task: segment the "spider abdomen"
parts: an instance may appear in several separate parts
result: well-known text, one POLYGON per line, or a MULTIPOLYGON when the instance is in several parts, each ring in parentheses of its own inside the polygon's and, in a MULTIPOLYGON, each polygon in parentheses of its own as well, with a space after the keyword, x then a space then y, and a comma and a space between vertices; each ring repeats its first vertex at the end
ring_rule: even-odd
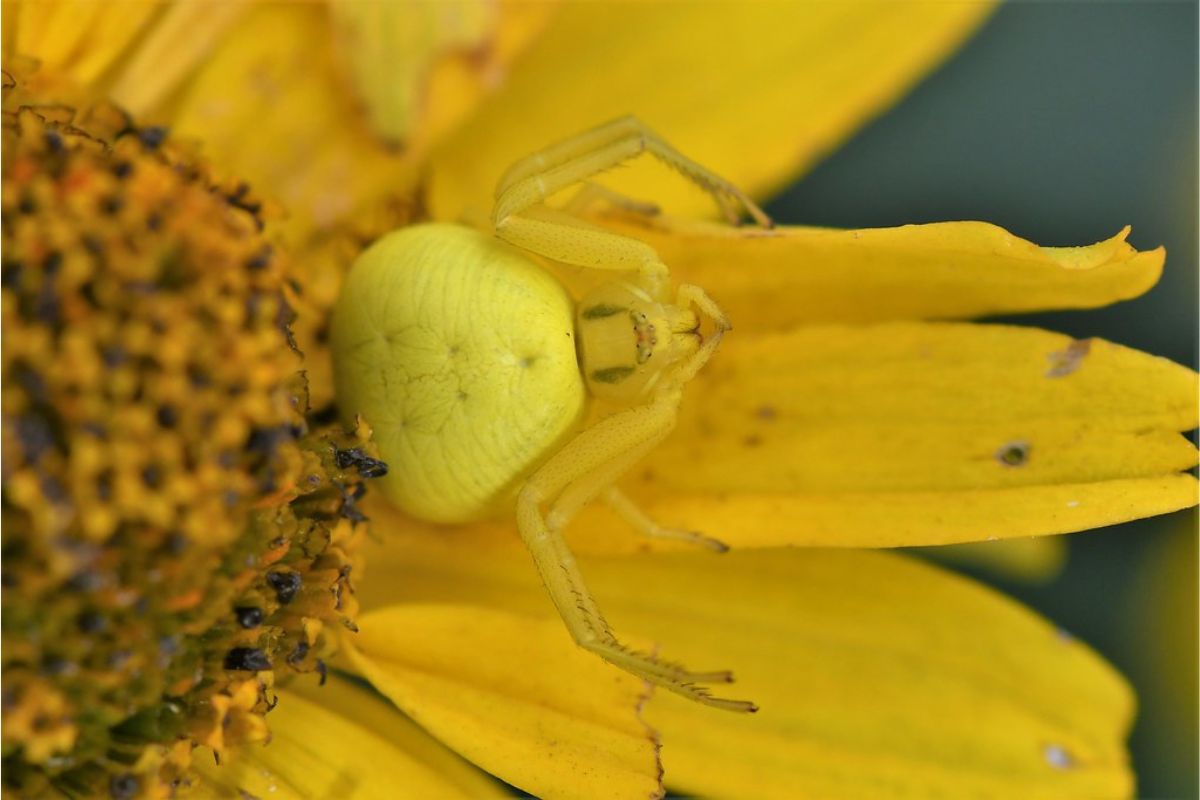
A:
POLYGON ((380 239, 360 256, 346 280, 333 315, 332 330, 335 381, 340 413, 347 424, 360 414, 371 427, 389 472, 380 485, 389 499, 414 516, 438 522, 460 522, 500 511, 519 483, 579 428, 587 394, 576 356, 573 302, 559 282, 518 251, 488 235, 458 225, 430 224, 405 228, 380 239))

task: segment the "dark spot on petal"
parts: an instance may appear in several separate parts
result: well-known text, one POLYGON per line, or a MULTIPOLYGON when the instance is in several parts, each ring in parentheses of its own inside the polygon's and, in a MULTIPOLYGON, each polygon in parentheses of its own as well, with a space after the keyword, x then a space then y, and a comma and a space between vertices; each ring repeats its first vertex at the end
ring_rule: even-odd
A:
POLYGON ((1092 339, 1075 339, 1063 350, 1050 353, 1048 357, 1051 367, 1045 372, 1045 377, 1052 378, 1064 377, 1078 370, 1090 351, 1092 339))
POLYGON ((1003 465, 1009 467, 1018 467, 1023 465, 1028 461, 1030 454, 1031 446, 1028 442, 1022 441, 1015 441, 1004 444, 996 453, 995 458, 1003 465))

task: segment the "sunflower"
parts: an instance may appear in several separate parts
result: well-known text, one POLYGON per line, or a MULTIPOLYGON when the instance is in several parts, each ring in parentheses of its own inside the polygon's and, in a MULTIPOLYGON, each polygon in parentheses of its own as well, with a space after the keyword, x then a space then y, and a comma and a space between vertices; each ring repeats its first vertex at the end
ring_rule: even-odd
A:
POLYGON ((571 529, 572 544, 613 626, 688 663, 730 664, 761 713, 739 717, 660 695, 572 646, 506 520, 446 529, 403 517, 368 490, 381 469, 367 431, 336 428, 326 336, 341 277, 362 247, 389 230, 424 218, 476 223, 488 213, 495 179, 515 158, 605 119, 632 112, 758 197, 777 191, 896 98, 975 29, 989 9, 969 4, 644 5, 480 3, 118 4, 36 2, 5 7, 4 316, 4 778, 12 794, 335 796, 491 796, 498 787, 467 761, 536 796, 661 796, 664 787, 719 796, 989 795, 1109 796, 1133 791, 1123 743, 1134 705, 1124 680, 1084 645, 1007 599, 946 571, 877 548, 1047 536, 1175 510, 1196 503, 1195 450, 1178 433, 1196 427, 1194 372, 1104 341, 962 319, 1052 308, 1091 308, 1138 295, 1158 280, 1165 253, 1131 248, 1126 230, 1090 247, 1042 248, 981 222, 848 231, 783 226, 769 234, 702 221, 707 209, 671 176, 638 167, 619 175, 621 192, 659 204, 654 216, 601 206, 595 221, 653 244, 675 274, 717 296, 738 327, 692 385, 677 431, 621 484, 659 520, 716 533, 734 549, 720 556, 637 539, 604 509, 589 509, 571 529))

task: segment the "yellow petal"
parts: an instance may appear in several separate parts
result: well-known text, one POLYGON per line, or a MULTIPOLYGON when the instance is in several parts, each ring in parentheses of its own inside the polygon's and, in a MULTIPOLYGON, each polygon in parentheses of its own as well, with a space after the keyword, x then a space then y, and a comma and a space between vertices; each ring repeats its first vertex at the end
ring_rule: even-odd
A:
POLYGON ((360 633, 351 640, 350 659, 366 678, 417 722, 473 762, 510 783, 541 797, 661 797, 657 737, 639 718, 644 689, 638 680, 575 648, 561 622, 522 617, 502 611, 468 606, 405 605, 381 609, 359 618, 360 633))
POLYGON ((313 3, 251 4, 237 24, 232 26, 181 91, 153 113, 174 125, 177 133, 204 141, 205 152, 229 174, 245 177, 257 191, 283 202, 289 211, 292 234, 332 225, 363 209, 377 209, 384 197, 401 197, 413 184, 411 168, 398 153, 389 152, 369 129, 365 115, 340 77, 326 7, 313 3))
POLYGON ((676 434, 651 458, 660 484, 675 487, 871 489, 903 489, 997 487, 1154 475, 1186 468, 1194 451, 1175 433, 1197 425, 1196 395, 1200 376, 1186 367, 1099 339, 1078 340, 1035 328, 959 323, 890 323, 871 326, 814 326, 770 336, 729 336, 708 368, 689 384, 676 434), (1006 457, 1005 444, 1024 443, 1024 459, 1006 457), (1104 456, 1103 449, 1123 450, 1104 456))
MULTIPOLYGON (((145 115, 164 101, 175 88, 190 75, 193 69, 203 61, 248 7, 241 3, 199 3, 186 1, 173 4, 163 10, 145 36, 121 66, 111 88, 112 98, 136 115, 145 115)), ((226 93, 235 92, 242 88, 238 83, 225 86, 226 93)))
POLYGON ((653 245, 677 279, 702 285, 723 306, 739 332, 775 329, 820 322, 860 323, 909 318, 952 318, 1064 308, 1092 308, 1141 295, 1158 281, 1166 254, 1162 248, 1141 253, 1126 243, 1129 227, 1103 242, 1084 247, 1039 247, 985 222, 952 222, 857 231, 783 226, 768 231, 662 217, 643 217, 607 212, 597 222, 653 245))
POLYGON ((1176 473, 1196 465, 1196 449, 1178 432, 1196 427, 1197 375, 1187 368, 1099 340, 1077 341, 1037 329, 945 323, 895 323, 866 327, 811 327, 773 336, 731 336, 708 369, 690 384, 677 431, 625 482, 663 525, 700 529, 731 544, 869 546, 932 544, 1075 531, 1177 509, 1196 503, 1195 479, 1176 473))
MULTIPOLYGON (((826 495, 733 495, 726 499, 703 496, 679 496, 646 504, 646 511, 678 527, 698 529, 735 547, 772 547, 777 546, 894 547, 952 543, 1080 531, 1171 512, 1197 504, 1197 484, 1189 475, 1169 477, 1009 489, 946 492, 834 493, 826 495)), ((592 529, 590 517, 587 526, 576 535, 599 538, 604 531, 592 529)))
POLYGON ((425 91, 427 96, 426 105, 419 127, 418 156, 426 156, 428 146, 438 142, 474 111, 483 99, 503 86, 513 63, 540 37, 549 21, 558 10, 558 0, 547 0, 532 3, 525 0, 493 0, 497 23, 484 47, 465 58, 441 60, 430 73, 425 91))
MULTIPOLYGON (((659 692, 649 705, 650 720, 661 729, 667 787, 708 797, 744 797, 751 786, 755 797, 1114 797, 1128 794, 1132 785, 1122 744, 1132 715, 1132 696, 1119 676, 1087 649, 1016 604, 969 581, 894 554, 819 550, 773 550, 716 554, 657 554, 634 558, 585 560, 581 567, 602 608, 620 636, 653 636, 665 655, 700 668, 732 668, 737 676, 736 693, 760 703, 757 715, 720 714, 659 692)), ((413 538, 400 531, 401 548, 376 552, 387 576, 362 585, 375 602, 411 602, 429 598, 517 608, 553 619, 553 610, 524 553, 462 549, 463 541, 413 538)), ((538 680, 541 662, 531 659, 524 667, 525 680, 538 680)))
MULTIPOLYGON (((759 197, 778 189, 893 101, 975 29, 991 8, 981 3, 638 3, 566 3, 537 42, 515 65, 502 86, 433 158, 432 211, 441 218, 488 212, 494 183, 512 161, 552 142, 620 115, 635 113, 685 153, 759 197)), ((711 212, 710 202, 675 176, 662 171, 622 177, 622 188, 672 209, 711 212)))
POLYGON ((43 63, 63 71, 72 79, 82 85, 91 84, 124 55, 129 44, 164 7, 161 2, 129 0, 118 4, 101 3, 94 0, 60 0, 54 3, 43 0, 26 0, 20 3, 4 3, 6 51, 34 57, 43 63))
POLYGON ((490 2, 483 0, 457 0, 450 2, 333 3, 330 8, 336 27, 342 56, 349 65, 359 93, 367 107, 376 132, 388 139, 419 151, 462 118, 501 81, 509 65, 539 33, 554 8, 554 3, 490 2))
POLYGON ((1132 716, 1132 697, 1121 678, 1082 644, 1067 639, 1025 609, 989 591, 926 566, 882 553, 785 552, 737 554, 727 563, 693 556, 659 557, 628 571, 620 564, 593 571, 615 625, 645 632, 653 623, 666 650, 694 663, 731 663, 739 677, 739 689, 761 704, 760 719, 715 719, 669 697, 656 697, 647 715, 662 731, 668 785, 721 798, 741 796, 741 787, 753 785, 757 797, 1110 797, 1130 794, 1132 783, 1123 744, 1132 716))
POLYGON ((279 693, 279 703, 269 716, 272 738, 267 744, 247 748, 219 766, 206 757, 195 758, 204 793, 230 797, 291 798, 335 797, 344 800, 400 797, 447 798, 503 797, 495 783, 450 752, 402 716, 383 699, 344 680, 333 678, 326 686, 289 689, 279 693))
POLYGON ((343 54, 377 131, 392 141, 403 142, 409 139, 421 116, 425 83, 437 60, 456 52, 464 53, 482 48, 495 22, 495 7, 483 1, 448 3, 364 3, 358 2, 332 3, 330 9, 343 54))

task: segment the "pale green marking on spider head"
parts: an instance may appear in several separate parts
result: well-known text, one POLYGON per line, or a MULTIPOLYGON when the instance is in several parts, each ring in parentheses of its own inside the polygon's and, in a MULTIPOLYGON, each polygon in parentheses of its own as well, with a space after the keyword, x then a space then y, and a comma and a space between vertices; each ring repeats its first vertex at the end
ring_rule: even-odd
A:
POLYGON ((582 311, 581 316, 585 319, 597 319, 612 316, 620 313, 629 311, 628 307, 606 304, 598 304, 587 308, 582 311))
POLYGON ((623 380, 631 375, 635 372, 635 368, 631 366, 617 366, 596 370, 591 373, 592 379, 598 382, 603 383, 615 384, 623 380))
POLYGON ((388 499, 415 516, 438 522, 460 522, 502 511, 517 486, 580 427, 587 395, 576 356, 573 303, 563 287, 549 274, 513 248, 489 236, 461 226, 430 224, 403 229, 381 238, 360 256, 346 279, 331 321, 334 374, 339 410, 346 425, 360 414, 371 427, 389 471, 379 484, 388 499))

